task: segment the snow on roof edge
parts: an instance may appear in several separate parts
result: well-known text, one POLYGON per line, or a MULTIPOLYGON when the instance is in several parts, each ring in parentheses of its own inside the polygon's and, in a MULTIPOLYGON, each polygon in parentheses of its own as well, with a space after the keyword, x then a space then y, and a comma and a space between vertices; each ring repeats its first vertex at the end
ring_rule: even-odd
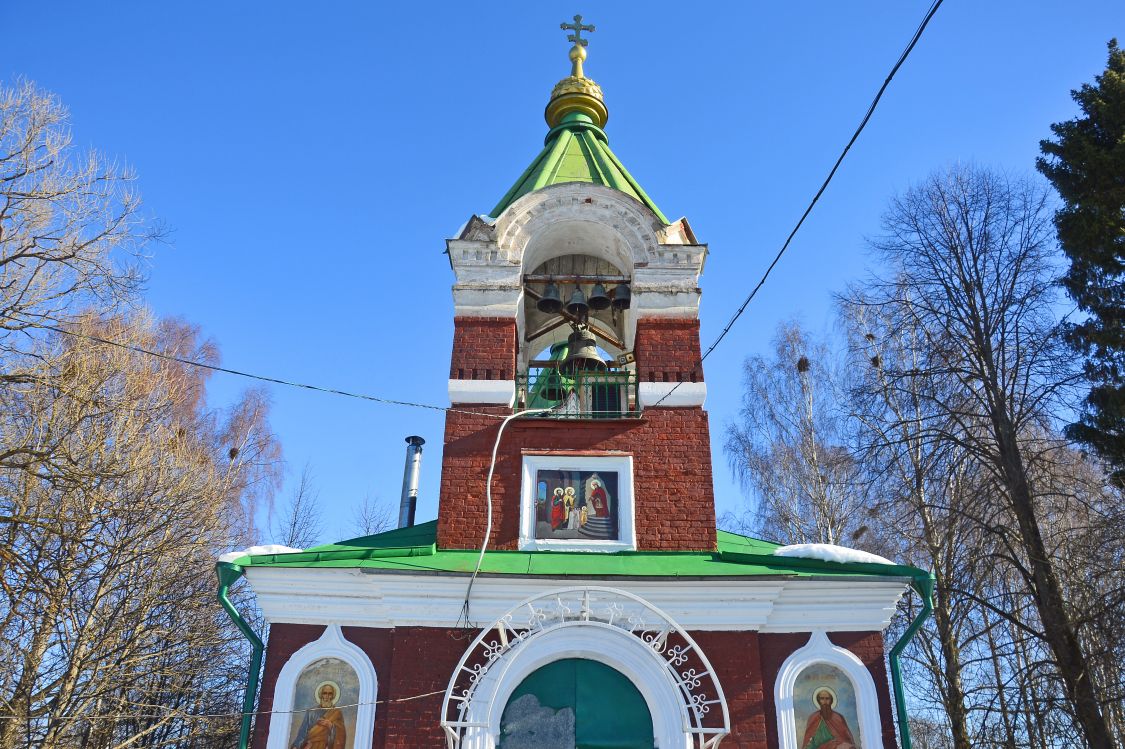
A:
POLYGON ((796 544, 779 547, 773 551, 773 556, 812 559, 831 562, 848 563, 867 563, 895 565, 895 563, 881 556, 865 551, 829 544, 811 543, 813 544, 796 544))
POLYGON ((228 552, 221 555, 217 561, 228 563, 245 556, 250 556, 276 554, 299 553, 304 550, 277 544, 268 544, 249 547, 241 551, 228 552))

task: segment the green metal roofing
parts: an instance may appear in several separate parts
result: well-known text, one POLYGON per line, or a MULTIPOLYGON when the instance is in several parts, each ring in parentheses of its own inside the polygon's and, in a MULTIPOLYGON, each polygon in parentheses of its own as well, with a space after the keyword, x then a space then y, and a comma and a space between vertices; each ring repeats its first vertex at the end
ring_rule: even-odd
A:
MULTIPOLYGON (((485 554, 481 570, 485 574, 556 577, 845 577, 868 576, 914 578, 927 574, 911 566, 862 563, 840 563, 798 558, 772 556, 777 544, 720 530, 717 534, 717 549, 713 552, 619 552, 613 553, 490 551, 485 554)), ((436 545, 436 520, 410 527, 312 548, 303 552, 249 556, 233 560, 233 564, 243 568, 356 568, 385 571, 464 574, 472 573, 479 557, 479 549, 438 549, 436 545)))
POLYGON ((575 112, 566 115, 560 124, 550 130, 545 139, 545 147, 491 212, 491 216, 497 217, 523 195, 551 185, 570 182, 586 182, 613 188, 634 198, 648 207, 665 225, 670 223, 609 148, 607 135, 589 116, 575 112))

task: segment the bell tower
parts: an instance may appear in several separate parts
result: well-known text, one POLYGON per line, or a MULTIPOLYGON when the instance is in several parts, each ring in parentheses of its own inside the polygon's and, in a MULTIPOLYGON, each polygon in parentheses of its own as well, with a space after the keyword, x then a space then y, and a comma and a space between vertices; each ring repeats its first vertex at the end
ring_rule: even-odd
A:
POLYGON ((555 84, 544 114, 549 128, 543 149, 488 215, 474 215, 446 246, 452 268, 455 324, 449 384, 452 409, 446 416, 437 541, 441 549, 479 549, 486 528, 486 480, 501 418, 527 411, 508 425, 498 447, 492 486, 492 550, 583 552, 714 550, 716 539, 711 457, 699 339, 699 279, 708 249, 697 241, 686 219, 669 221, 610 149, 604 128, 609 115, 600 86, 584 74, 589 26, 577 15, 569 25, 571 74, 555 84))

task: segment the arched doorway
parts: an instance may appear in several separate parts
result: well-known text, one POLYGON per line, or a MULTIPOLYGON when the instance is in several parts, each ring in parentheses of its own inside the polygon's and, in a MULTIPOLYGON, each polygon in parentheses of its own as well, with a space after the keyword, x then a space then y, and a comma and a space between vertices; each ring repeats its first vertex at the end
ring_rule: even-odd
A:
POLYGON ((544 665, 525 677, 508 699, 501 720, 499 749, 653 749, 654 732, 651 714, 643 696, 628 678, 613 668, 597 661, 579 658, 565 658, 544 665))

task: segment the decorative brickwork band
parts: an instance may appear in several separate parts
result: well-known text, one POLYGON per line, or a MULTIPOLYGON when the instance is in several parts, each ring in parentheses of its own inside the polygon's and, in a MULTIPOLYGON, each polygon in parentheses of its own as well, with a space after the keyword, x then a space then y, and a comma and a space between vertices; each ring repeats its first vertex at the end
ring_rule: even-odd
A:
POLYGON ((455 317, 455 322, 450 374, 451 380, 513 380, 516 374, 517 336, 516 321, 512 318, 484 317, 455 317))
POLYGON ((703 382, 699 333, 699 321, 695 319, 665 318, 638 319, 634 350, 639 378, 642 382, 703 382))

